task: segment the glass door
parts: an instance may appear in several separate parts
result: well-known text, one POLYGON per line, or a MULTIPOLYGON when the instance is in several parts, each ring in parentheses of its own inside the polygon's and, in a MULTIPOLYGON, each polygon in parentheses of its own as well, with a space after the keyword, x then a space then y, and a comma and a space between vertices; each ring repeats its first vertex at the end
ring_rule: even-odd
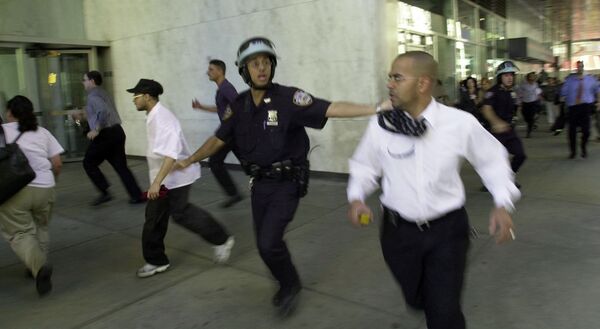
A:
POLYGON ((6 102, 11 98, 18 94, 19 94, 19 78, 17 64, 16 48, 4 48, 0 46, 0 117, 5 121, 5 116, 6 102))
POLYGON ((42 123, 57 139, 65 150, 64 160, 69 161, 81 160, 89 142, 85 136, 88 130, 86 121, 79 120, 79 115, 83 110, 85 106, 86 93, 81 81, 84 74, 88 71, 90 51, 82 50, 46 50, 37 56, 36 63, 40 109, 42 118, 42 123))

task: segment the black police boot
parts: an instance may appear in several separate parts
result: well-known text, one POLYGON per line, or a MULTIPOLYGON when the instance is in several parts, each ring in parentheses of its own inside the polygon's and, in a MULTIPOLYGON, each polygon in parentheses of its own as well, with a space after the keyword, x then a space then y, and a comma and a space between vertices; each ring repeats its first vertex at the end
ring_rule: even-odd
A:
MULTIPOLYGON (((280 305, 278 306, 279 308, 278 312, 281 317, 287 317, 293 313, 296 307, 298 301, 298 297, 302 287, 300 284, 298 284, 288 288, 280 289, 281 293, 277 301, 280 305)), ((275 304, 277 295, 277 293, 273 300, 274 305, 275 304)))

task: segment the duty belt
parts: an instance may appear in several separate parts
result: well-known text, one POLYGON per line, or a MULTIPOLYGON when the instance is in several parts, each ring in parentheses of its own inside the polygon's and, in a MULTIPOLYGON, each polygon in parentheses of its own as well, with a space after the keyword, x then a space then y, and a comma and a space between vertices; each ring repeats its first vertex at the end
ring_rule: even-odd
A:
POLYGON ((282 180, 293 180, 298 167, 293 165, 292 160, 286 160, 284 161, 276 162, 267 167, 262 167, 256 164, 248 164, 244 166, 248 175, 257 180, 265 178, 269 179, 282 180))

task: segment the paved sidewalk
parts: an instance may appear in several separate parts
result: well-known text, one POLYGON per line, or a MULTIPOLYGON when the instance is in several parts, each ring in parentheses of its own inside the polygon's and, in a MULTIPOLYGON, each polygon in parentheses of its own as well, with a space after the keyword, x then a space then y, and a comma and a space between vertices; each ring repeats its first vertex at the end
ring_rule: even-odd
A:
MULTIPOLYGON (((196 236, 171 223, 166 241, 171 267, 166 273, 139 280, 134 273, 143 263, 140 240, 145 206, 128 204, 126 193, 111 167, 106 169, 116 199, 95 209, 87 205, 96 195, 79 162, 66 164, 58 186, 57 202, 51 226, 51 260, 54 266, 54 289, 49 296, 39 299, 32 280, 25 277, 23 266, 4 241, 0 242, 0 329, 36 328, 267 328, 426 329, 423 315, 406 310, 399 289, 385 265, 379 248, 377 223, 361 230, 353 228, 346 220, 345 180, 334 178, 312 179, 309 195, 304 198, 287 235, 287 240, 305 287, 296 313, 285 321, 277 318, 270 302, 275 287, 254 246, 248 192, 242 202, 229 209, 219 209, 224 196, 208 169, 203 167, 203 177, 194 185, 191 200, 214 214, 237 238, 230 263, 216 266, 212 261, 212 248, 196 236)), ((528 159, 518 177, 524 194, 515 217, 517 240, 505 246, 497 246, 487 234, 487 216, 492 203, 488 193, 479 192, 480 181, 469 166, 463 172, 471 222, 482 234, 471 247, 464 297, 464 309, 469 328, 502 329, 588 329, 597 327, 600 295, 600 146, 590 141, 589 158, 569 160, 565 134, 553 138, 549 132, 535 131, 532 139, 524 139, 528 159)), ((145 161, 135 160, 129 164, 143 187, 148 185, 145 161)), ((233 171, 234 177, 241 188, 248 184, 242 172, 233 171)), ((375 197, 370 202, 376 207, 375 197)))

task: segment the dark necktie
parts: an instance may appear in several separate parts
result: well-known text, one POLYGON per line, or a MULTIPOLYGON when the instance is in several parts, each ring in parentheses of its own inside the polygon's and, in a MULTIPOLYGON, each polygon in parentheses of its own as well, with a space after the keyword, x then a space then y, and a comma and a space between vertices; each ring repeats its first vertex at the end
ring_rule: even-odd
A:
POLYGON ((581 103, 582 102, 583 90, 583 78, 582 78, 578 80, 580 81, 579 82, 576 97, 575 104, 577 105, 581 103))
POLYGON ((395 133, 404 134, 404 135, 417 137, 421 136, 426 132, 427 126, 424 118, 416 120, 411 117, 404 111, 400 109, 394 109, 390 111, 383 111, 378 114, 378 122, 381 127, 386 130, 395 133))

